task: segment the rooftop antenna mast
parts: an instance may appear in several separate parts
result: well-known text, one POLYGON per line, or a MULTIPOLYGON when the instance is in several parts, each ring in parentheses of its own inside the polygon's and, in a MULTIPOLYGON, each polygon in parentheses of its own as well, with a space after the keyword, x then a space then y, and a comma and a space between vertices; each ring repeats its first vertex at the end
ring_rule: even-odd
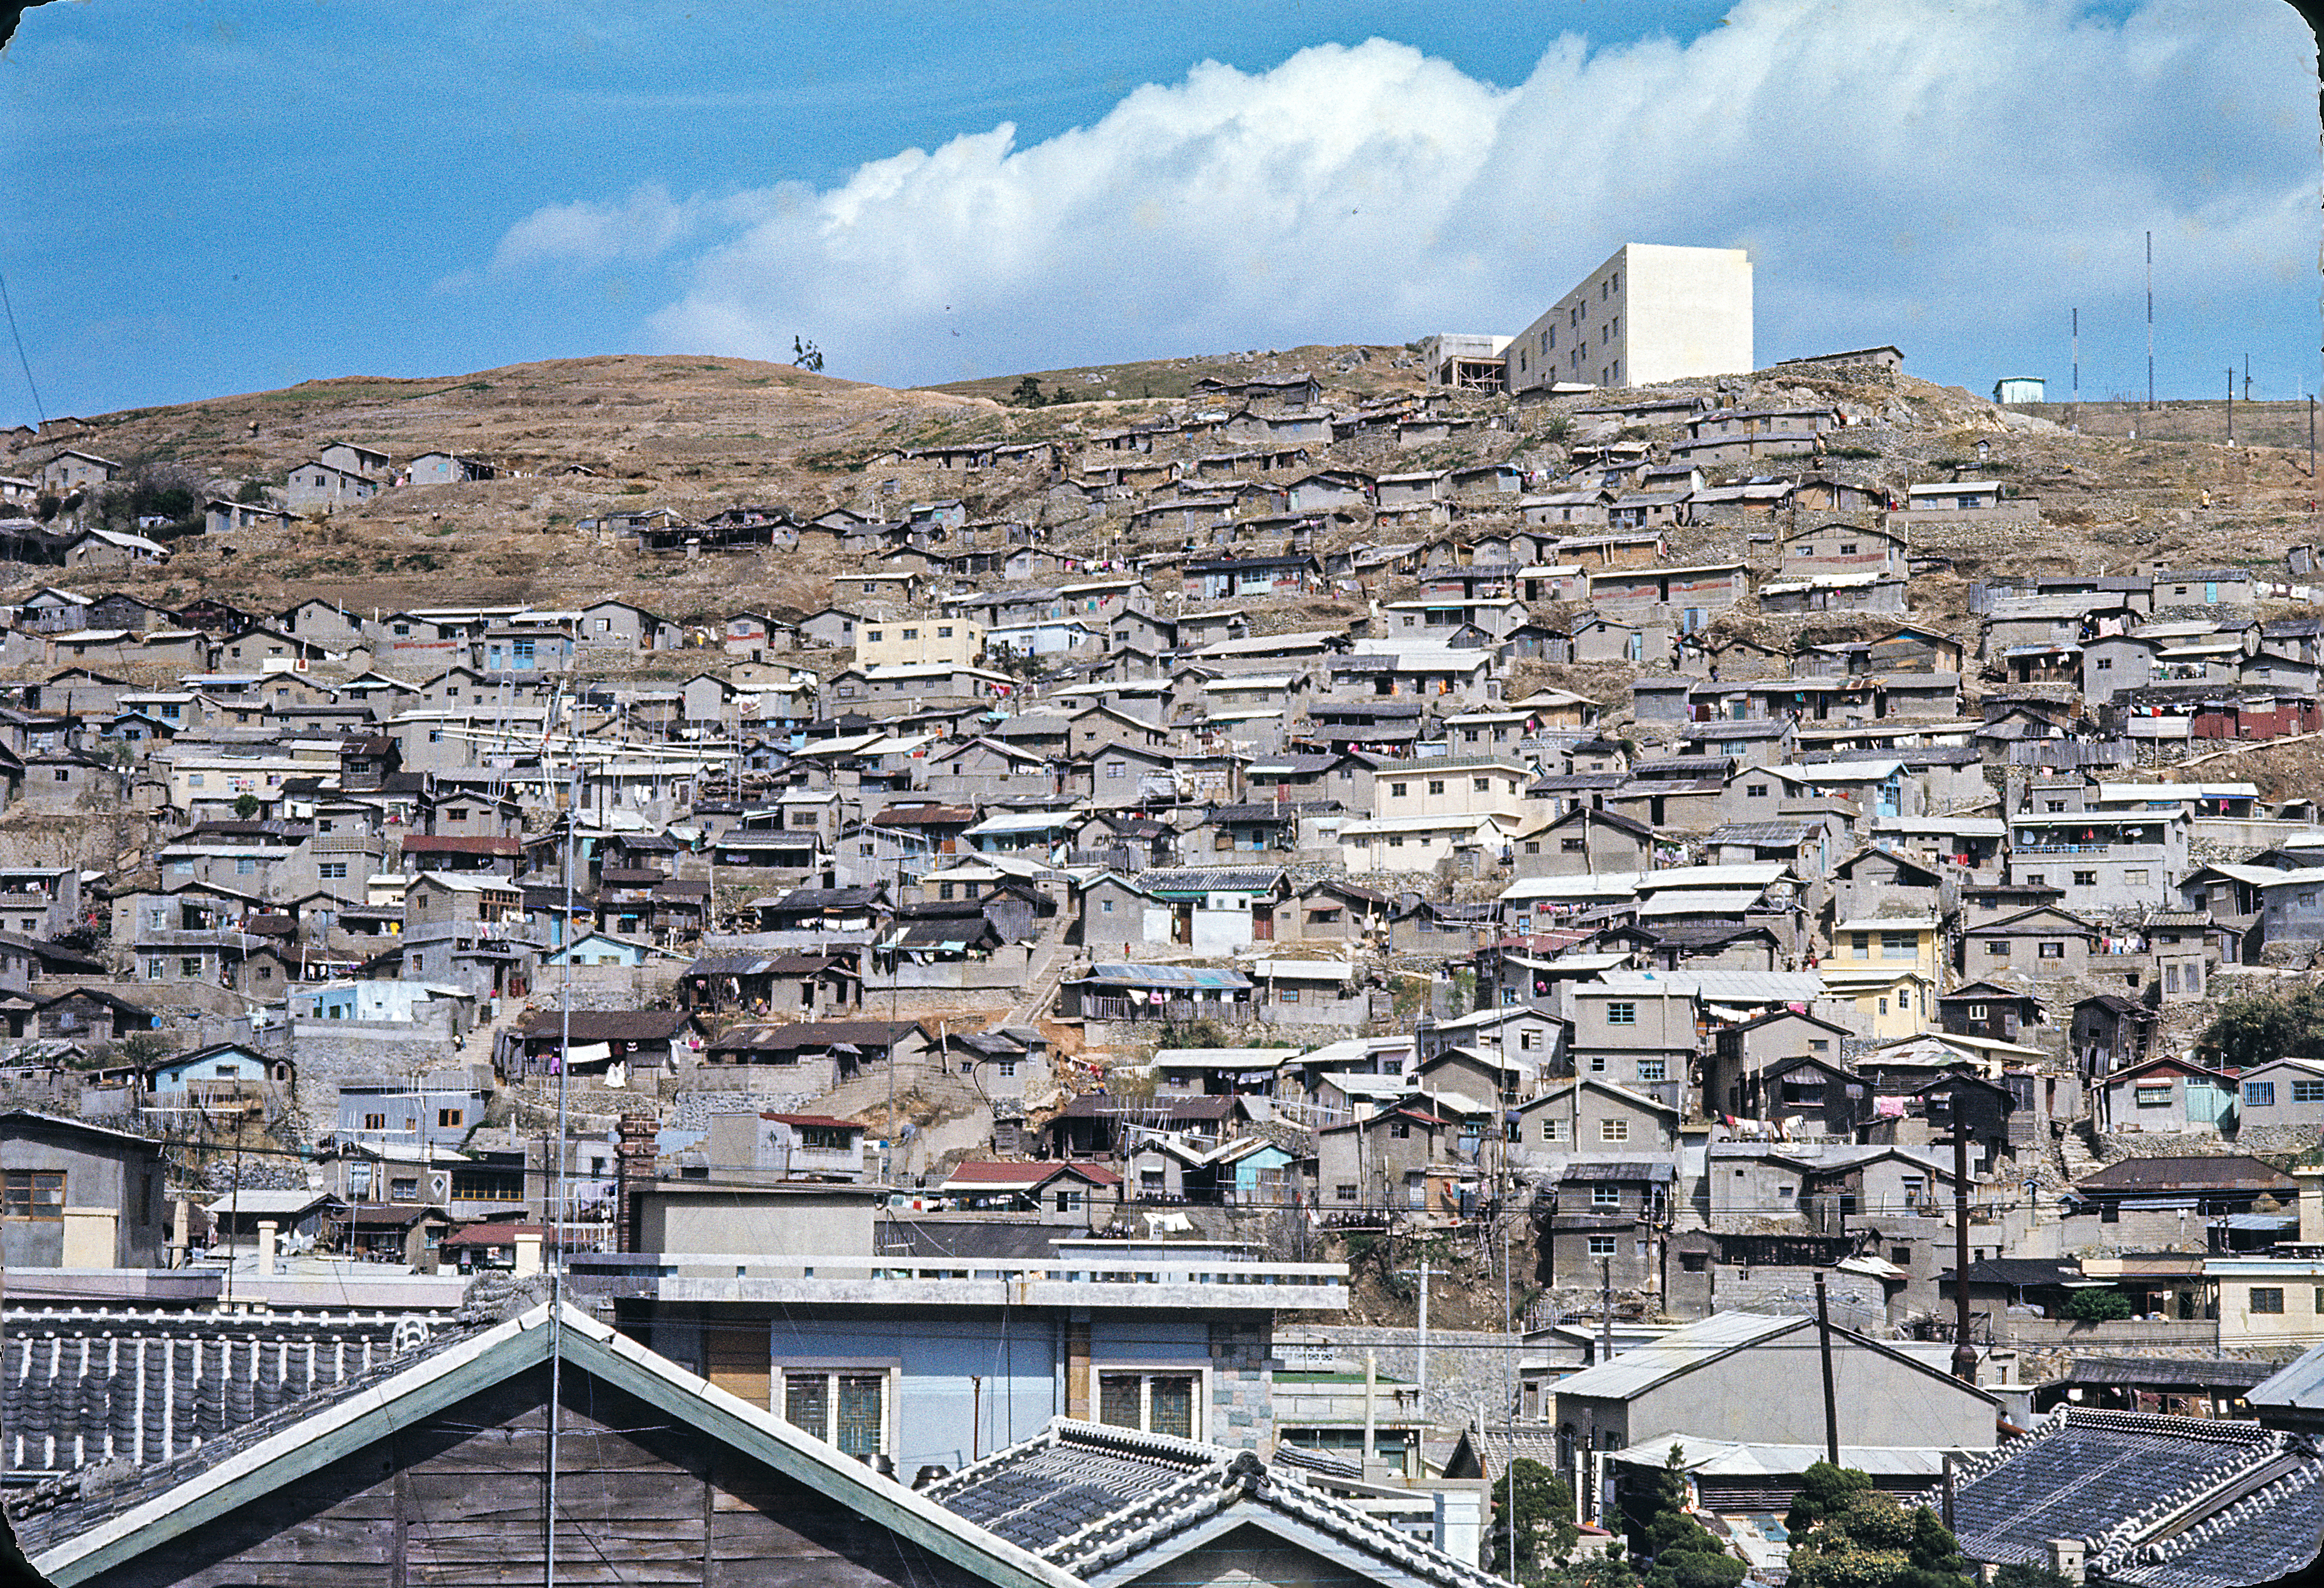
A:
POLYGON ((2145 283, 2147 347, 2147 389, 2146 408, 2152 409, 2154 406, 2153 311, 2152 234, 2150 229, 2145 234, 2145 283))

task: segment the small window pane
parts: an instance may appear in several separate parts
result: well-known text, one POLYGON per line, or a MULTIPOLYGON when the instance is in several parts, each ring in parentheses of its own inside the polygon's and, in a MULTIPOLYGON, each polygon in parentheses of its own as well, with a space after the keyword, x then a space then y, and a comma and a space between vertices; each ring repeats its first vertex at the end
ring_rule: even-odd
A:
POLYGON ((1140 1381, 1132 1375, 1105 1375, 1101 1380, 1099 1422, 1111 1426, 1136 1428, 1139 1426, 1140 1381))
POLYGON ((1193 1438, 1194 1380, 1188 1376, 1165 1376, 1153 1379, 1150 1383, 1150 1432, 1186 1438, 1193 1438))
POLYGON ((789 1373, 785 1375, 785 1414, 787 1421, 818 1438, 828 1438, 829 1433, 828 1374, 817 1373, 789 1373))

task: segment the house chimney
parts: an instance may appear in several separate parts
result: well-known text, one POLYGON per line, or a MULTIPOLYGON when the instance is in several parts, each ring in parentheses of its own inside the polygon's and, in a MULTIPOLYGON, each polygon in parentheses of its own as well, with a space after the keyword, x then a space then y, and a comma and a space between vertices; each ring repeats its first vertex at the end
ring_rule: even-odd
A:
POLYGON ((632 1250, 634 1194, 652 1186, 655 1177, 657 1115, 647 1111, 622 1114, 619 1124, 616 1249, 632 1250))
POLYGON ((519 1228, 513 1235, 513 1274, 519 1278, 534 1276, 542 1272, 542 1235, 540 1231, 519 1228))
POLYGON ((256 1225, 257 1244, 257 1272, 263 1276, 273 1276, 276 1271, 278 1225, 273 1219, 260 1220, 256 1225))
POLYGON ((2083 1539, 2060 1538, 2048 1541, 2051 1570, 2078 1585, 2085 1581, 2087 1545, 2083 1539))
POLYGON ((1433 1541, 1437 1548, 1464 1564, 1474 1565, 1480 1563, 1481 1494, 1474 1490, 1442 1490, 1435 1492, 1433 1541))
POLYGON ((2299 1241, 2303 1244, 2324 1244, 2324 1166, 2295 1166, 2291 1171, 2299 1184, 2297 1198, 2299 1241))

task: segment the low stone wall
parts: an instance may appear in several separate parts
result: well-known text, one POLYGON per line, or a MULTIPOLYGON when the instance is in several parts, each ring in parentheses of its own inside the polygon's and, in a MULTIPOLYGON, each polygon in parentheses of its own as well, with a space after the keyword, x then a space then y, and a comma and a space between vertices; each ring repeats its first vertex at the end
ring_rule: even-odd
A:
POLYGON ((2290 1158, 2316 1146, 2315 1127, 2277 1126, 2251 1126, 2229 1136, 2207 1134, 2146 1133, 2099 1134, 2096 1139, 2098 1156, 2107 1164, 2123 1159, 2218 1155, 2245 1155, 2290 1158))
POLYGON ((300 1020, 291 1022, 289 1053, 296 1065, 300 1106, 316 1119, 336 1119, 341 1081, 377 1076, 408 1075, 445 1068, 459 1060, 461 1051, 446 1021, 391 1022, 300 1020))
MULTIPOLYGON (((1473 1420, 1480 1408, 1489 1421, 1506 1418, 1517 1391, 1518 1351, 1512 1348, 1518 1336, 1489 1332, 1430 1329, 1427 1339, 1428 1372, 1424 1413, 1441 1426, 1457 1427, 1473 1420)), ((1414 1383, 1418 1374, 1419 1353, 1417 1329, 1364 1326, 1299 1325, 1277 1326, 1274 1336, 1277 1358, 1286 1367, 1296 1367, 1310 1354, 1301 1350, 1285 1361, 1286 1346, 1326 1347, 1360 1373, 1367 1349, 1373 1351, 1379 1376, 1414 1383)))

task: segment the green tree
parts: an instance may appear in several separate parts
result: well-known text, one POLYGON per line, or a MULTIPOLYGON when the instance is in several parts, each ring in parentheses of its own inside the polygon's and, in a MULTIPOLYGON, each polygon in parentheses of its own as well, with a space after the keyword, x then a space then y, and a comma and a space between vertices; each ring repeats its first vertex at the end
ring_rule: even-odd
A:
POLYGON ((245 793, 237 797, 233 807, 238 819, 247 821, 254 818, 263 807, 262 803, 254 794, 245 793))
POLYGON ((1998 1568, 1993 1579, 1993 1588, 2074 1588, 2073 1581, 2062 1574, 2043 1565, 2022 1562, 2006 1565, 1998 1568))
POLYGON ((1494 1487, 1490 1570, 1508 1578, 1510 1543, 1514 1536, 1517 1581, 1531 1582, 1550 1562, 1564 1560, 1580 1536, 1574 1519, 1574 1499, 1569 1484, 1549 1465, 1526 1458, 1517 1458, 1494 1487))
POLYGON ((1804 1473, 1801 1493, 1785 1522, 1791 1536, 1789 1561, 1790 1582, 1797 1588, 1967 1588, 1968 1565, 1952 1537, 1925 1506, 1907 1511, 1894 1498, 1873 1489, 1866 1473, 1818 1462, 1804 1473))
POLYGON ((1011 405, 1028 408, 1042 407, 1046 399, 1037 378, 1030 374, 1023 376, 1010 393, 1009 400, 1011 405))
POLYGON ((2130 1318, 2134 1313, 2134 1307, 2129 1298, 2118 1290, 2108 1289, 2078 1290, 2068 1297, 2061 1308, 2064 1317, 2074 1321, 2093 1322, 2111 1321, 2130 1318))
POLYGON ((1645 1521, 1633 1540, 1633 1552, 1651 1558, 1645 1582, 1647 1588, 1735 1588, 1746 1573, 1745 1563, 1727 1554, 1722 1544, 1685 1510, 1689 1487, 1683 1469, 1683 1447, 1674 1443, 1656 1480, 1645 1521))
POLYGON ((1619 1545, 1609 1544, 1600 1554, 1583 1556, 1572 1561, 1554 1565, 1523 1579, 1526 1588, 1640 1588, 1640 1577, 1635 1565, 1621 1551, 1619 1545))
POLYGON ((2213 1016, 2199 1040, 2199 1052, 2215 1066, 2234 1069, 2248 1068, 2285 1057, 2324 1059, 2324 990, 2311 985, 2288 992, 2260 991, 2240 994, 2229 998, 2213 1016))

